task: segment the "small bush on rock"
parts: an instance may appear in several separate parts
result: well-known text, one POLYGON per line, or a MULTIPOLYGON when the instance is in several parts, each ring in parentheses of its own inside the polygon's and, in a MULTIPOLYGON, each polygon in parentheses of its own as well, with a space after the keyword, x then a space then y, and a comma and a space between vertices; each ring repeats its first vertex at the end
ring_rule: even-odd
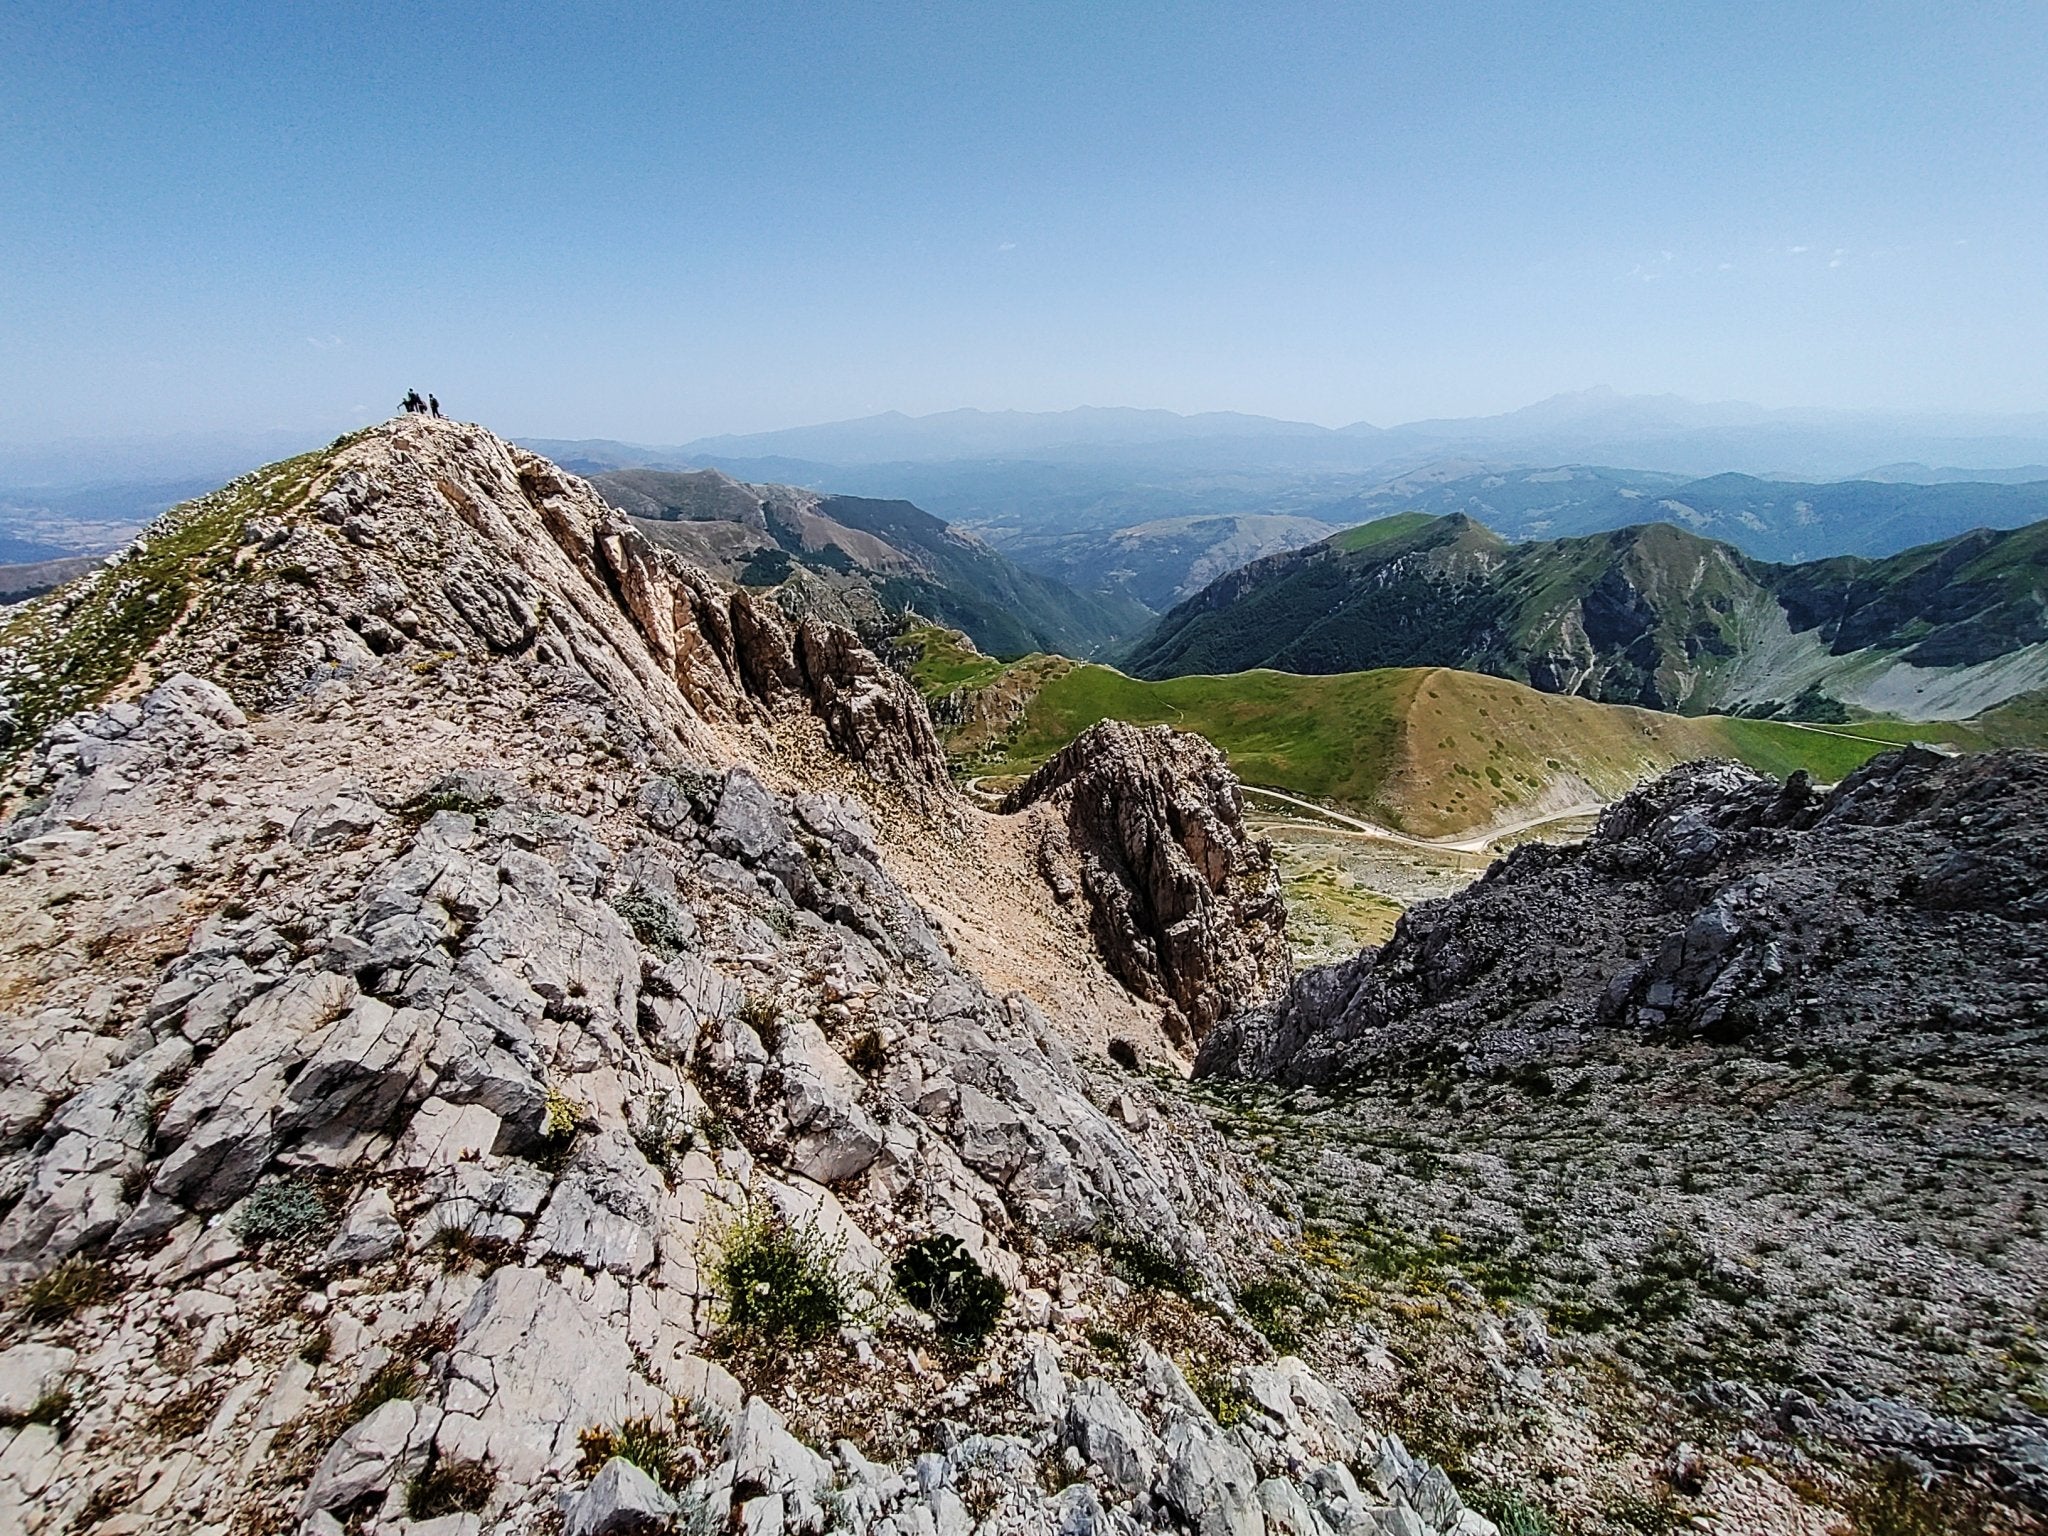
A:
POLYGON ((727 1329, 764 1341, 806 1343, 836 1331, 852 1311, 849 1289, 837 1270, 844 1242, 824 1236, 813 1217, 792 1223, 763 1203, 752 1203, 724 1230, 710 1274, 722 1300, 722 1320, 727 1329))
POLYGON ((246 1200, 236 1220, 236 1233, 248 1244, 275 1242, 291 1247, 304 1246, 325 1235, 332 1224, 332 1216, 316 1190, 303 1179, 288 1176, 265 1180, 246 1200))
POLYGON ((1143 1288, 1167 1291, 1186 1296, 1192 1293, 1191 1283, 1178 1262, 1171 1256, 1153 1245, 1114 1226, 1105 1224, 1096 1231, 1094 1242, 1114 1273, 1131 1285, 1143 1288))
POLYGON ((637 940, 646 948, 665 958, 672 958, 689 948, 690 931, 683 914, 674 901, 658 891, 636 885, 610 901, 613 908, 632 930, 637 940))
POLYGON ((896 1262, 892 1271, 895 1284, 903 1298, 933 1317, 943 1337, 978 1346, 995 1329, 1007 1299, 1007 1288, 973 1259, 956 1236, 938 1235, 915 1242, 896 1262))
POLYGON ((1309 1320, 1309 1299, 1301 1286, 1283 1278, 1269 1276, 1249 1284, 1237 1294, 1238 1306, 1245 1317, 1277 1351, 1284 1354, 1298 1352, 1309 1320))
POLYGON ((560 1088, 549 1086, 545 1095, 542 1129, 542 1136, 550 1142, 564 1146, 572 1140, 581 1126, 583 1118, 580 1106, 560 1088))
POLYGON ((1502 1536, 1553 1536, 1558 1528, 1547 1510, 1518 1492, 1494 1486, 1483 1486, 1466 1494, 1466 1503, 1493 1520, 1502 1536))
POLYGON ((472 1460, 436 1458, 407 1485, 407 1513, 411 1519, 423 1521, 443 1516, 482 1511, 496 1486, 496 1478, 486 1463, 472 1460))
POLYGON ((23 1287, 17 1300, 17 1307, 28 1322, 40 1324, 65 1320, 87 1307, 108 1300, 116 1290, 114 1278, 107 1266, 75 1255, 23 1287))
POLYGON ((651 1417, 626 1418, 614 1429, 595 1427, 581 1431, 578 1438, 581 1457, 580 1468, 585 1477, 594 1477, 612 1458, 622 1458, 642 1470, 665 1491, 676 1492, 688 1481, 690 1449, 676 1431, 651 1417))

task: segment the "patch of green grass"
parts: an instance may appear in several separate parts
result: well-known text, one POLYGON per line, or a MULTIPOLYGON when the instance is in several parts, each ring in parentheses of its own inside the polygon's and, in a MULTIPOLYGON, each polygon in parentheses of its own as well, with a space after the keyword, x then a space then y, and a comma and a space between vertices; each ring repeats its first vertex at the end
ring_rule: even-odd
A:
POLYGON ((327 448, 257 470, 210 494, 170 510, 111 562, 77 581, 33 601, 0 622, 0 690, 17 716, 12 740, 0 741, 0 769, 9 766, 55 722, 101 702, 216 584, 237 579, 236 551, 243 527, 252 517, 277 514, 299 503, 348 438, 327 448))
POLYGON ((1467 1504, 1493 1521, 1503 1536, 1555 1536, 1558 1527, 1553 1517, 1542 1505, 1516 1491, 1489 1485, 1483 1485, 1464 1494, 1467 1504))
POLYGON ((935 625, 910 626, 895 639, 898 646, 913 656, 908 669, 911 680, 927 698, 939 697, 965 689, 979 688, 994 680, 1005 668, 1004 662, 981 654, 961 633, 935 625))
POLYGON ((117 1287, 113 1274, 105 1265, 81 1256, 73 1256, 23 1286, 16 1299, 16 1308, 33 1325, 64 1321, 87 1307, 106 1301, 116 1293, 117 1287))
POLYGON ((1420 530, 1436 520, 1435 514, 1418 511, 1411 511, 1389 515, 1351 528, 1330 537, 1326 542, 1340 550, 1353 552, 1398 539, 1420 530))
POLYGON ((824 1235, 813 1217, 792 1223, 764 1202, 751 1201, 722 1232, 708 1273, 719 1297, 721 1324, 742 1342, 804 1344, 833 1334, 853 1313, 852 1289, 838 1271, 844 1241, 824 1235))

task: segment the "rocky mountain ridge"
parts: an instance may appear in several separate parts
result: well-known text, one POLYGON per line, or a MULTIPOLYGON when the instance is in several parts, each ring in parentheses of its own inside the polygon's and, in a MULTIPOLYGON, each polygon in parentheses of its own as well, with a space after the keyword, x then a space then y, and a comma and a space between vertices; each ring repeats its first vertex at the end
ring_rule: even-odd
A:
POLYGON ((1136 603, 1093 596, 1024 567, 908 502, 829 494, 776 484, 743 484, 715 470, 679 472, 629 468, 600 474, 592 482, 613 506, 627 513, 650 540, 727 579, 766 589, 797 573, 834 594, 870 635, 891 628, 908 612, 962 628, 984 649, 1004 656, 1036 651, 1092 652, 1132 632, 1146 615, 1136 603))
MULTIPOLYGON (((11 773, 0 882, 0 1271, 0 1520, 21 1531, 389 1533, 706 1531, 1371 1533, 1492 1532, 1445 1479, 1246 1324, 1234 1298, 1292 1233, 1288 1199, 1158 1083, 1106 1064, 1091 1046, 1106 1012, 1136 1035, 1159 1025, 1096 961, 1087 916, 1049 895, 1021 823, 954 800, 920 699, 844 630, 782 614, 654 547, 583 482, 473 426, 407 417, 255 475, 168 516, 117 562, 9 617, 0 641, 11 773), (1008 955, 1023 984, 993 988, 969 967, 1008 955)), ((1209 775, 1208 853, 1252 875, 1224 775, 1209 775)), ((1184 885, 1165 840, 1150 869, 1184 885)))
POLYGON ((1468 516, 1406 513, 1243 567, 1171 612, 1129 653, 1128 670, 1145 677, 1274 669, 1329 674, 1387 666, 1455 665, 1606 702, 1693 713, 1725 711, 1841 720, 1844 705, 1920 719, 1964 718, 2048 685, 2048 522, 2005 532, 1980 530, 1877 561, 1848 557, 1776 567, 1666 523, 1651 523, 1579 538, 1512 545, 1468 516))

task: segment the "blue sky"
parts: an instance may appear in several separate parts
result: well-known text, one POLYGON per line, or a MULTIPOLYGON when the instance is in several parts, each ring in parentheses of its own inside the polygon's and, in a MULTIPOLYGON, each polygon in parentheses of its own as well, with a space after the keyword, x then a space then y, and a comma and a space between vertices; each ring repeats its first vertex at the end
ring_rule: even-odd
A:
POLYGON ((106 5, 18 0, 0 12, 0 438, 351 425, 414 385, 508 432, 668 441, 888 410, 1117 404, 1255 411, 1334 423, 1494 411, 1590 384, 1781 404, 2038 411, 2048 392, 2048 5, 2028 3, 1212 4, 431 4, 106 5))

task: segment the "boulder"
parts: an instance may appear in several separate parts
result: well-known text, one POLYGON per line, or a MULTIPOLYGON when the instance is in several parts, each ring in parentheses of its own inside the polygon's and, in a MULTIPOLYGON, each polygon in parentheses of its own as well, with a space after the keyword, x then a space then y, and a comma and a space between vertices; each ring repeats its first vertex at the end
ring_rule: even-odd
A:
POLYGON ((616 1456, 606 1462, 589 1486, 569 1504, 563 1520, 563 1536, 655 1536, 670 1529, 672 1519, 681 1508, 646 1472, 625 1458, 616 1456))
POLYGON ((1008 812, 1043 806, 1039 869, 1057 887, 1066 869, 1078 866, 1079 885, 1088 899, 1095 942, 1107 964, 1135 995, 1162 1006, 1170 1038, 1192 1050, 1224 1016, 1262 999, 1287 983, 1291 970, 1278 873, 1268 844, 1246 833, 1240 786, 1216 748, 1197 735, 1106 720, 1090 728, 1040 768, 1004 802, 1008 812))

